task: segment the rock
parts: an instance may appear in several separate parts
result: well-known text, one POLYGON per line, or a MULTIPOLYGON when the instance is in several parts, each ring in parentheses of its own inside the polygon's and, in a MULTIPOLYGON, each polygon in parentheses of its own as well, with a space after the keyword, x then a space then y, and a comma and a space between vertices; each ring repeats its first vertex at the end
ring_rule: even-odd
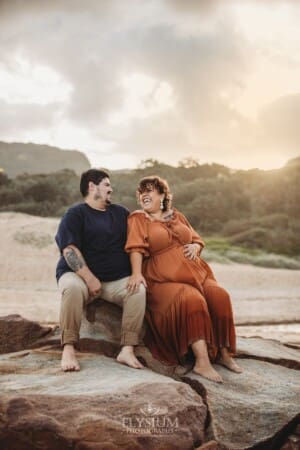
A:
MULTIPOLYGON (((58 449, 73 448, 77 450, 114 449, 119 448, 122 436, 125 449, 145 448, 182 449, 200 447, 204 450, 249 449, 294 450, 300 441, 296 428, 300 410, 297 401, 300 395, 299 372, 299 350, 285 346, 276 341, 257 338, 237 338, 239 363, 244 369, 244 374, 237 375, 220 366, 215 366, 226 382, 222 385, 216 384, 192 373, 186 373, 190 368, 165 366, 153 358, 148 349, 142 345, 136 347, 136 354, 149 369, 135 370, 117 364, 114 359, 119 349, 121 310, 116 306, 100 300, 86 312, 89 320, 83 319, 79 348, 84 353, 78 353, 83 371, 76 373, 62 373, 59 367, 61 352, 59 348, 60 333, 57 328, 39 338, 39 333, 33 334, 27 349, 21 352, 8 354, 0 357, 1 394, 0 427, 0 449, 58 449), (154 435, 149 436, 126 433, 120 417, 137 418, 137 413, 150 420, 156 411, 163 412, 165 405, 171 418, 170 423, 180 416, 180 432, 159 438, 154 435), (37 446, 32 446, 25 431, 27 422, 37 446), (8 411, 23 411, 14 420, 8 411), (203 410, 203 402, 208 408, 207 421, 203 410), (10 440, 16 447, 9 447, 10 440), (104 405, 100 410, 96 405, 104 405)), ((20 329, 21 318, 15 323, 20 329)))
POLYGON ((18 315, 9 315, 0 317, 0 354, 21 350, 28 347, 42 337, 48 334, 53 329, 50 327, 45 327, 38 324, 38 323, 27 320, 18 315))
POLYGON ((122 311, 121 308, 116 305, 103 300, 96 300, 88 305, 86 312, 83 316, 80 335, 81 335, 81 339, 90 338, 110 340, 108 341, 118 344, 120 344, 122 311))
POLYGON ((300 425, 299 423, 297 427, 295 430, 288 438, 285 443, 281 448, 281 450, 299 450, 300 446, 300 425))
POLYGON ((194 450, 221 450, 221 446, 216 441, 212 440, 202 445, 196 449, 194 450))
POLYGON ((223 384, 213 383, 191 372, 181 379, 190 384, 203 398, 207 402, 211 419, 210 426, 211 438, 221 443, 227 448, 240 450, 254 448, 279 449, 282 441, 292 430, 300 416, 299 400, 300 396, 300 380, 298 371, 267 362, 250 359, 239 359, 239 363, 244 369, 243 374, 235 374, 216 364, 215 369, 221 374, 224 380, 223 384))
POLYGON ((60 351, 50 351, 32 350, 16 356, 12 354, 0 357, 1 388, 0 409, 0 449, 5 450, 33 450, 37 449, 58 450, 69 449, 84 450, 113 449, 122 448, 130 450, 155 449, 169 449, 188 450, 203 443, 207 409, 200 396, 187 385, 154 373, 149 370, 137 370, 128 368, 107 357, 86 353, 79 356, 83 371, 64 374, 59 368, 60 351))
POLYGON ((244 338, 238 337, 237 342, 237 355, 242 358, 248 357, 252 359, 257 359, 271 362, 290 368, 296 369, 300 370, 300 354, 299 350, 291 348, 288 346, 284 345, 277 341, 273 340, 258 338, 244 338))

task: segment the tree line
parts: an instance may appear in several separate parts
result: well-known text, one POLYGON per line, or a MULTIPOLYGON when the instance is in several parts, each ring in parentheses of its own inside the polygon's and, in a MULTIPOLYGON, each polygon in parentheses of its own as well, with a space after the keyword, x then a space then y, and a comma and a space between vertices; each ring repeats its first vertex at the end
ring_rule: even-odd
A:
MULTIPOLYGON (((151 159, 143 161, 137 169, 122 171, 111 171, 110 174, 114 192, 113 196, 114 202, 122 204, 132 211, 138 207, 135 192, 139 179, 144 176, 156 174, 168 180, 173 196, 173 205, 187 216, 194 228, 203 236, 223 236, 232 244, 248 248, 262 249, 273 253, 300 256, 300 191, 298 187, 300 176, 300 158, 280 169, 265 171, 257 169, 247 170, 233 170, 218 164, 200 164, 188 157, 176 167, 170 166, 151 159)), ((79 190, 79 178, 72 170, 63 170, 49 174, 31 175, 25 174, 10 180, 4 172, 0 172, 0 211, 17 211, 35 215, 60 217, 70 205, 81 201, 79 190)))

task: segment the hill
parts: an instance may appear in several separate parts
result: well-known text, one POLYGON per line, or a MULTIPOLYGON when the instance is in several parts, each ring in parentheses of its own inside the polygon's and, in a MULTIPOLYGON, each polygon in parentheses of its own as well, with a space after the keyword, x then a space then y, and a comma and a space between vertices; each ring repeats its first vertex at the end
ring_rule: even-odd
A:
POLYGON ((43 173, 45 174, 57 171, 63 169, 69 169, 78 174, 90 168, 90 162, 82 152, 74 150, 62 150, 56 147, 45 145, 41 145, 30 143, 14 143, 0 142, 0 166, 9 177, 12 178, 25 173, 32 174, 43 173))
MULTIPOLYGON (((114 190, 113 198, 114 202, 124 204, 130 211, 138 208, 135 193, 139 179, 150 174, 156 174, 168 180, 173 196, 173 205, 185 214, 193 226, 206 241, 208 252, 217 253, 220 262, 228 260, 272 267, 300 268, 300 191, 298 187, 300 175, 300 164, 288 163, 280 169, 272 170, 234 170, 218 164, 196 164, 176 167, 167 165, 154 160, 147 160, 145 165, 137 169, 111 172, 111 179, 114 190)), ((16 211, 35 215, 60 217, 69 206, 81 200, 79 189, 79 176, 73 170, 61 170, 52 173, 20 175, 13 179, 0 172, 0 211, 16 211)))

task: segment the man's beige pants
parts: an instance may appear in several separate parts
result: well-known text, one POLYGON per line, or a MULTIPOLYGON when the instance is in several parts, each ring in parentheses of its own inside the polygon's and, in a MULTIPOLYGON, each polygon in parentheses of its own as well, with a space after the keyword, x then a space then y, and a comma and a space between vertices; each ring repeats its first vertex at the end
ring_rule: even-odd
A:
MULTIPOLYGON (((127 290, 127 283, 129 276, 119 280, 107 282, 101 282, 102 287, 100 297, 105 300, 116 304, 123 308, 121 335, 121 345, 138 345, 140 341, 145 311, 146 299, 145 287, 141 284, 137 293, 129 294, 127 290)), ((76 344, 79 340, 79 335, 83 311, 84 307, 95 299, 90 299, 87 286, 83 280, 75 272, 67 272, 60 277, 58 284, 62 297, 60 315, 60 326, 62 335, 61 338, 62 345, 69 344, 76 344)))

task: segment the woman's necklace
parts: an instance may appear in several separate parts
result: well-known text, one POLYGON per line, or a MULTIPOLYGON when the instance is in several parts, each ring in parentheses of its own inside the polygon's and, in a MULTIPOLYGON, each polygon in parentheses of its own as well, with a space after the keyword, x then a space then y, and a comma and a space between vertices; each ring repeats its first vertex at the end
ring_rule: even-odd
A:
POLYGON ((148 213, 148 214, 152 220, 167 221, 171 218, 172 218, 173 214, 173 210, 171 210, 167 212, 167 214, 162 213, 164 212, 154 213, 148 213))
POLYGON ((149 215, 152 219, 161 220, 163 218, 163 214, 161 213, 148 213, 149 215))

